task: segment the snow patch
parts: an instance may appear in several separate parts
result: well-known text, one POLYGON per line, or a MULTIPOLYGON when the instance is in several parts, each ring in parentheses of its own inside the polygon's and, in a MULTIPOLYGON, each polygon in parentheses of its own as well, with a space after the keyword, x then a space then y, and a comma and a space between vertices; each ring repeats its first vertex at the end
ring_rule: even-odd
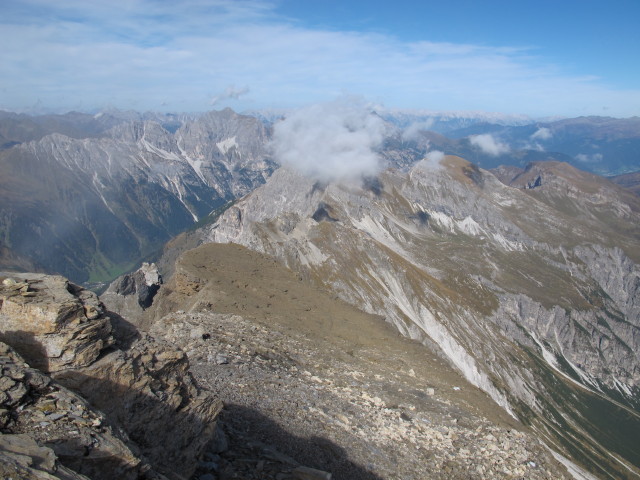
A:
POLYGON ((185 202, 183 198, 183 193, 178 182, 175 179, 167 177, 167 181, 173 186, 176 193, 180 201, 191 215, 192 215, 194 222, 198 222, 198 216, 194 213, 192 212, 190 208, 185 202))
POLYGON ((306 245, 306 248, 303 254, 302 248, 300 251, 300 259, 301 263, 305 266, 320 265, 326 261, 329 257, 322 252, 316 245, 309 241, 306 245))
POLYGON ((616 389, 617 389, 624 395, 631 397, 633 396, 633 393, 628 385, 620 381, 616 378, 614 378, 614 384, 616 389))
POLYGON ((145 150, 167 160, 180 161, 180 157, 174 153, 167 151, 150 144, 144 137, 140 141, 143 146, 144 146, 145 150))
POLYGON ((524 247, 521 243, 512 241, 507 239, 499 232, 496 232, 492 234, 494 240, 506 250, 509 251, 524 251, 524 247))
POLYGON ((452 233, 455 233, 455 223, 453 219, 447 215, 441 212, 434 212, 428 211, 430 218, 438 224, 443 228, 448 230, 452 233))
POLYGON ((469 216, 461 221, 457 221, 456 223, 459 229, 463 232, 468 235, 474 236, 478 236, 482 234, 483 230, 481 226, 474 220, 469 216))
POLYGON ((216 144, 216 145, 221 152, 226 155, 229 150, 234 147, 237 149, 238 147, 235 136, 228 138, 217 143, 216 144))
POLYGON ((394 236, 377 220, 370 216, 366 215, 361 219, 359 220, 352 218, 352 223, 354 227, 365 232, 370 235, 373 239, 389 248, 405 258, 410 258, 404 248, 399 244, 394 236))
POLYGON ((562 464, 566 467, 570 475, 576 480, 598 480, 596 477, 584 470, 559 453, 558 453, 546 445, 545 445, 556 460, 562 464))
POLYGON ((183 157, 184 157, 195 172, 197 176, 201 179, 204 184, 210 186, 206 180, 202 172, 202 165, 205 163, 201 160, 194 160, 186 153, 178 141, 177 143, 178 149, 183 157))
POLYGON ((92 182, 95 188, 96 192, 100 197, 102 201, 108 210, 115 216, 115 214, 103 194, 102 191, 105 187, 99 180, 97 172, 94 172, 92 182))

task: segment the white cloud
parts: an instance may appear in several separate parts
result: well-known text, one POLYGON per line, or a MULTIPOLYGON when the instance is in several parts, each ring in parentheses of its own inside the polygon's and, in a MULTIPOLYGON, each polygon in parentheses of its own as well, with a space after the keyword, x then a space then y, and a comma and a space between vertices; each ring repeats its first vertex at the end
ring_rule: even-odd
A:
POLYGON ((529 137, 533 140, 546 140, 551 139, 553 135, 551 130, 548 128, 544 127, 540 127, 535 133, 529 137))
POLYGON ((599 153, 594 153, 596 154, 576 154, 575 159, 581 162, 586 163, 596 163, 602 161, 603 157, 603 155, 599 153))
POLYGON ((480 148, 483 152, 489 155, 495 156, 499 156, 507 153, 510 151, 510 147, 506 144, 498 141, 490 134, 482 134, 469 137, 470 143, 475 146, 480 148))
POLYGON ((428 120, 413 123, 407 127, 402 131, 402 138, 405 140, 413 140, 417 139, 420 132, 423 131, 428 130, 432 127, 435 122, 433 118, 426 119, 428 120))
POLYGON ((441 151, 437 150, 433 150, 429 152, 428 152, 425 158, 428 162, 429 165, 433 167, 438 167, 440 166, 440 162, 445 158, 445 154, 441 151))
POLYGON ((294 111, 275 125, 271 146, 275 159, 280 163, 296 169, 305 175, 323 181, 328 181, 357 178, 364 175, 375 175, 380 167, 380 160, 376 151, 382 143, 384 132, 384 123, 363 102, 349 98, 333 102, 314 105, 294 111))

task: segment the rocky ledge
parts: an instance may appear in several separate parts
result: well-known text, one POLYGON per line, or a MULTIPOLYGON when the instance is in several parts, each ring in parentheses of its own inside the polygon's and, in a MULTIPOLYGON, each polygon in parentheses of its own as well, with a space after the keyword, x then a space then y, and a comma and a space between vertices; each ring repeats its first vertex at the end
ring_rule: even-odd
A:
POLYGON ((214 437, 221 402, 210 392, 204 391, 191 377, 187 355, 169 343, 139 332, 124 320, 116 316, 107 316, 101 303, 95 294, 72 284, 62 277, 32 274, 4 274, 0 276, 0 341, 0 360, 2 368, 0 399, 1 450, 9 469, 19 476, 26 471, 35 478, 59 478, 84 478, 75 473, 94 479, 189 478, 196 469, 199 458, 214 437))

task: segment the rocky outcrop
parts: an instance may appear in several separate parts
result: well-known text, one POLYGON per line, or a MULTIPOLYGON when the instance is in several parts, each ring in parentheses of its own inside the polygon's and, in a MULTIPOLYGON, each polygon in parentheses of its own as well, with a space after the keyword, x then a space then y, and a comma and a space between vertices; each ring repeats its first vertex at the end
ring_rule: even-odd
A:
POLYGON ((95 294, 72 284, 62 277, 37 274, 22 275, 13 273, 11 277, 4 278, 0 287, 0 340, 11 345, 35 367, 46 372, 54 372, 67 368, 87 366, 96 360, 102 350, 111 345, 114 341, 111 335, 111 322, 103 314, 102 306, 95 294))
MULTIPOLYGON (((4 279, 0 299, 0 339, 14 346, 28 362, 51 374, 54 380, 35 370, 24 373, 10 365, 8 374, 2 376, 4 401, 8 402, 2 418, 5 424, 2 433, 28 433, 42 446, 48 442, 62 464, 82 474, 95 457, 95 466, 87 475, 92 478, 153 478, 163 476, 172 479, 188 478, 196 468, 198 457, 212 438, 221 404, 211 393, 205 394, 189 375, 189 363, 185 354, 170 343, 140 333, 121 317, 114 317, 113 326, 102 305, 94 294, 70 283, 63 278, 31 274, 14 274, 4 279), (99 437, 91 428, 100 430, 104 424, 109 426, 109 437, 99 437), (67 395, 61 399, 57 392, 67 395)), ((12 365, 23 362, 7 350, 12 365)))
POLYGON ((168 342, 158 341, 144 333, 127 350, 117 350, 107 354, 91 365, 81 370, 70 370, 58 372, 54 378, 71 389, 81 394, 106 414, 111 421, 124 427, 128 435, 141 449, 144 454, 159 471, 171 478, 189 477, 197 465, 197 459, 212 438, 216 426, 215 419, 223 405, 209 394, 205 395, 189 375, 189 362, 184 352, 178 350, 168 342))
POLYGON ((0 456, 4 461, 5 474, 12 469, 22 478, 25 473, 34 478, 85 478, 82 474, 94 480, 118 478, 135 480, 150 470, 150 466, 141 460, 139 452, 133 450, 127 445, 128 439, 119 430, 112 427, 104 414, 96 409, 81 396, 64 387, 36 369, 30 368, 19 355, 4 343, 0 343, 0 367, 2 371, 0 397, 0 456))
POLYGON ((141 316, 144 311, 152 305, 155 296, 162 283, 162 278, 155 263, 150 264, 145 262, 139 269, 132 273, 124 275, 116 279, 101 296, 101 300, 109 311, 115 312, 131 321, 135 322, 141 316))

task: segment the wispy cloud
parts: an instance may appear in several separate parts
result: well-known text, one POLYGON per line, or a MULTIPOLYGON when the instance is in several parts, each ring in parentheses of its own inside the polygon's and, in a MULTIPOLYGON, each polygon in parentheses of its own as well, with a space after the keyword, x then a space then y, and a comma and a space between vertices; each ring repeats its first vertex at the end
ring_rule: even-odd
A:
POLYGON ((223 92, 213 97, 210 103, 214 106, 225 100, 230 99, 236 99, 236 100, 245 95, 249 92, 249 87, 238 88, 234 86, 228 86, 223 92))
POLYGON ((544 127, 540 127, 537 131, 533 133, 530 137, 531 140, 547 140, 551 139, 553 135, 552 131, 548 128, 544 127))
POLYGON ((429 119, 422 121, 415 122, 411 124, 402 131, 402 138, 406 140, 415 140, 418 136, 421 131, 429 130, 435 123, 435 119, 429 117, 429 119))
POLYGON ((497 140, 490 134, 483 134, 469 137, 469 140, 472 145, 478 147, 485 153, 492 156, 499 156, 507 153, 510 151, 510 147, 508 145, 497 140))
POLYGON ((125 108, 191 110, 209 109, 212 97, 217 96, 216 106, 230 105, 236 108, 290 107, 333 98, 346 92, 358 94, 393 107, 447 110, 485 110, 545 115, 599 114, 605 106, 612 115, 635 115, 640 101, 640 90, 627 91, 613 90, 592 77, 578 77, 565 74, 560 67, 547 64, 528 49, 431 42, 404 42, 392 36, 374 33, 306 28, 277 14, 276 3, 268 1, 226 0, 188 0, 177 2, 150 0, 123 0, 111 2, 89 2, 81 0, 23 0, 4 3, 0 9, 0 30, 4 36, 0 59, 4 71, 0 78, 0 108, 21 109, 39 100, 54 108, 72 107, 79 103, 86 108, 110 105, 125 108), (230 84, 250 89, 251 95, 221 95, 230 84))
POLYGON ((599 153, 594 153, 596 154, 577 154, 575 157, 576 160, 583 163, 597 163, 603 160, 603 155, 599 153))

